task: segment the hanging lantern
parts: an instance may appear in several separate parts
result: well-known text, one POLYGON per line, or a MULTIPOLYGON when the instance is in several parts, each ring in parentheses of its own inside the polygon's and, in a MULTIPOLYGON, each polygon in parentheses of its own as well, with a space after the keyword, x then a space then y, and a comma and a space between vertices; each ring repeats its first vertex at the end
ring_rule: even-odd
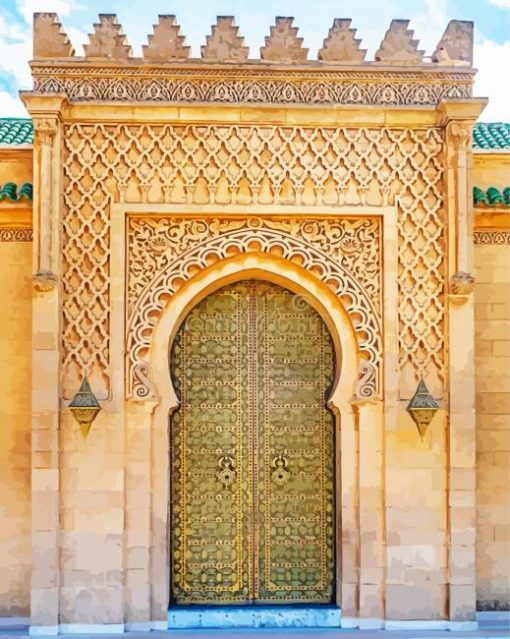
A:
POLYGON ((421 378, 415 393, 408 405, 406 409, 415 423, 422 439, 427 429, 438 409, 439 405, 433 397, 426 386, 425 381, 421 378))
POLYGON ((92 391, 86 376, 83 380, 79 389, 71 401, 68 407, 72 413, 75 420, 79 423, 81 431, 84 437, 88 434, 92 423, 102 408, 92 391))

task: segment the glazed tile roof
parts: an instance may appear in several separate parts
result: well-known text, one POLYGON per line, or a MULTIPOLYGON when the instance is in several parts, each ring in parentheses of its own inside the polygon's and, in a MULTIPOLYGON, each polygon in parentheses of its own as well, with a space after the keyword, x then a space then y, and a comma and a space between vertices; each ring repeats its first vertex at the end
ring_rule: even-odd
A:
POLYGON ((506 149, 510 150, 510 123, 495 122, 493 123, 476 123, 473 133, 473 150, 497 150, 506 149))
POLYGON ((13 202, 18 202, 23 199, 32 201, 33 197, 33 188, 31 183, 27 182, 18 187, 15 183, 9 182, 2 185, 0 185, 0 203, 4 201, 13 202))
POLYGON ((488 207, 493 208, 506 207, 510 207, 510 186, 507 187, 501 190, 495 187, 490 187, 485 190, 475 186, 473 189, 473 202, 475 207, 488 207))
POLYGON ((33 144, 33 130, 32 121, 29 119, 7 118, 0 118, 0 144, 18 145, 23 144, 33 144))

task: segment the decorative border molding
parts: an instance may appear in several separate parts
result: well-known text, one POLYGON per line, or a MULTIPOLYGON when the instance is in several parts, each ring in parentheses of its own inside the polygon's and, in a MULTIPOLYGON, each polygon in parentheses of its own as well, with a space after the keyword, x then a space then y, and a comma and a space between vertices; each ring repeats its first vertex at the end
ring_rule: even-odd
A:
POLYGON ((472 73, 421 71, 355 70, 321 69, 304 67, 299 69, 263 68, 256 64, 247 64, 237 68, 220 66, 203 68, 203 65, 155 66, 142 65, 104 66, 85 64, 50 66, 33 63, 34 93, 65 93, 72 102, 107 101, 121 102, 130 101, 147 102, 210 103, 324 104, 436 105, 444 98, 467 98, 472 96, 472 73))
POLYGON ((29 228, 0 227, 0 242, 33 242, 33 230, 29 228))
POLYGON ((218 217, 211 221, 206 218, 161 216, 129 216, 127 220, 127 264, 126 347, 127 396, 139 400, 152 400, 156 395, 150 377, 150 372, 146 357, 150 349, 155 319, 161 312, 168 298, 196 273, 210 265, 238 254, 253 251, 276 255, 302 266, 320 281, 324 281, 342 301, 347 311, 357 318, 354 322, 359 341, 358 346, 365 359, 356 389, 361 398, 377 397, 381 387, 382 339, 382 319, 381 306, 382 274, 378 267, 381 257, 381 221, 379 217, 340 218, 332 219, 317 217, 276 219, 260 216, 249 215, 233 219, 218 217))
POLYGON ((498 230, 488 230, 484 231, 474 231, 474 245, 510 245, 510 231, 498 230))

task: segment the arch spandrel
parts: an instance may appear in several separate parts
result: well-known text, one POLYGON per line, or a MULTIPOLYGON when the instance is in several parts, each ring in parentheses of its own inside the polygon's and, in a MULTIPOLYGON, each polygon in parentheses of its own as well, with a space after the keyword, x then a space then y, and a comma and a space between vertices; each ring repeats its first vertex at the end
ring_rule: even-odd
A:
POLYGON ((147 355, 152 348, 154 331, 166 306, 185 284, 195 279, 214 264, 234 263, 236 256, 254 255, 269 273, 292 267, 297 270, 296 280, 314 286, 318 282, 335 297, 355 338, 359 362, 355 369, 364 363, 357 392, 362 395, 376 396, 380 391, 382 351, 381 304, 380 296, 382 288, 378 269, 379 259, 380 222, 375 218, 360 220, 295 220, 275 221, 258 218, 207 221, 172 218, 133 218, 129 223, 128 237, 129 273, 133 275, 128 282, 127 355, 128 396, 138 400, 149 399, 155 394, 150 385, 147 355), (174 246, 178 228, 183 241, 180 247, 174 246), (189 228, 199 232, 196 241, 190 241, 189 228), (152 246, 152 260, 147 248, 152 246))

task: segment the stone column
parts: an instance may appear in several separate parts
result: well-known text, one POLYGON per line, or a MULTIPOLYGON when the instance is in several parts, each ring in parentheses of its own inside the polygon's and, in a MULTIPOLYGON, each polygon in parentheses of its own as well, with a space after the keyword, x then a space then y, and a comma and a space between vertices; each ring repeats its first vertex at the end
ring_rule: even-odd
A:
POLYGON ((57 634, 59 621, 59 431, 61 294, 59 276, 61 270, 59 254, 60 239, 59 232, 61 177, 61 152, 60 109, 63 99, 54 97, 45 99, 41 105, 34 97, 24 95, 24 102, 34 118, 34 251, 33 255, 34 273, 34 292, 32 310, 32 564, 31 591, 31 619, 30 634, 57 634))
POLYGON ((475 485, 476 479, 475 363, 474 346, 473 258, 472 235, 473 228, 472 191, 470 181, 472 128, 486 102, 478 100, 465 100, 457 102, 445 102, 441 106, 444 115, 446 159, 445 174, 447 227, 448 231, 448 269, 449 289, 448 294, 449 338, 449 406, 447 506, 450 538, 448 573, 450 628, 455 629, 476 629, 475 485))
POLYGON ((359 629, 377 629, 383 627, 385 614, 384 609, 384 582, 385 576, 384 535, 383 452, 384 402, 379 399, 356 400, 359 430, 359 524, 360 534, 359 557, 359 629))

